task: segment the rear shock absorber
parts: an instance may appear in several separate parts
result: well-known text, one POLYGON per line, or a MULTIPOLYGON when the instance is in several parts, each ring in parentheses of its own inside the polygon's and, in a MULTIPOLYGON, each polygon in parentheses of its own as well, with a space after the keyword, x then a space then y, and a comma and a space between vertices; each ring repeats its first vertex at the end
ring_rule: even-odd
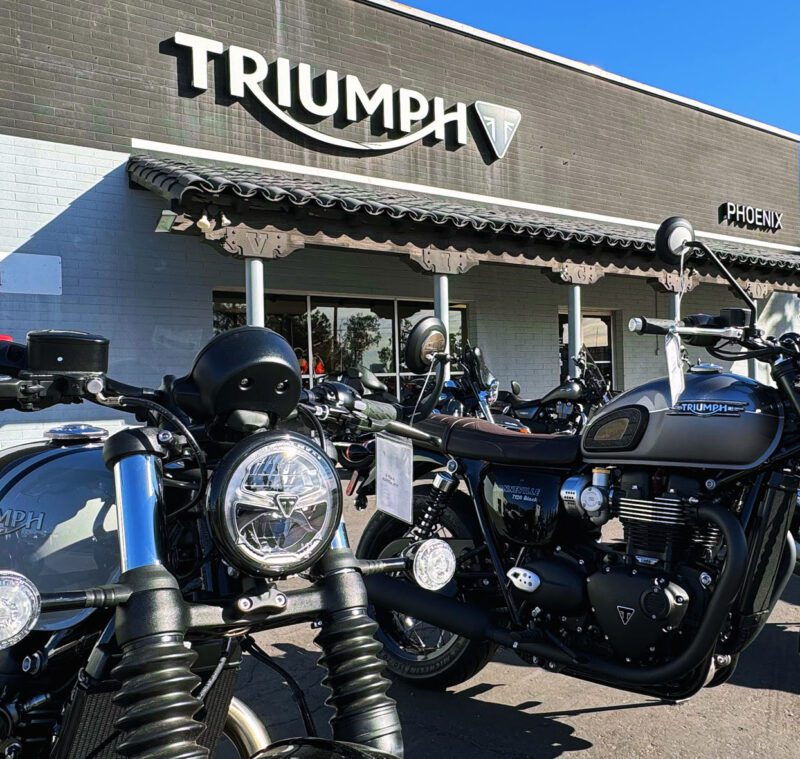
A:
POLYGON ((433 480, 427 504, 424 512, 411 532, 411 537, 418 542, 431 538, 439 526, 442 515, 450 499, 458 484, 457 478, 449 472, 437 472, 433 480))

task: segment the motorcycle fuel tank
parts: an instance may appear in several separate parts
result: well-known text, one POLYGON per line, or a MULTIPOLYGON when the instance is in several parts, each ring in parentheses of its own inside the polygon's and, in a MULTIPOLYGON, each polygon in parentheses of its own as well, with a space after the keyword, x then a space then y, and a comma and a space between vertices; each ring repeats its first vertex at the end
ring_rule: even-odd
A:
POLYGON ((586 461, 605 464, 628 463, 648 465, 670 465, 695 468, 740 469, 758 465, 774 452, 780 441, 784 422, 782 402, 776 390, 745 377, 729 373, 705 370, 685 374, 685 389, 676 403, 672 405, 668 378, 657 379, 619 395, 597 414, 582 434, 582 451, 586 461))
MULTIPOLYGON (((39 443, 7 449, 0 456, 0 568, 20 572, 30 579, 42 593, 81 589, 115 581, 119 572, 119 557, 113 474, 104 466, 101 443, 62 443, 56 439, 50 443, 39 443)), ((36 630, 56 630, 73 626, 90 614, 92 609, 42 614, 36 630)))

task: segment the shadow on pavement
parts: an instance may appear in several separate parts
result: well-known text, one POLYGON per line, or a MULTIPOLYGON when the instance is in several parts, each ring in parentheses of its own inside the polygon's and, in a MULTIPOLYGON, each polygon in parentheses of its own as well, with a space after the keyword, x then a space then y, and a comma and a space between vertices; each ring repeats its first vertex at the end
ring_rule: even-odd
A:
MULTIPOLYGON (((756 689, 777 690, 800 695, 800 656, 798 656, 798 645, 800 641, 800 625, 782 623, 782 605, 779 605, 773 613, 755 643, 742 654, 736 671, 729 682, 733 685, 756 689)), ((794 577, 789 583, 782 597, 782 603, 800 607, 800 578, 794 577)))
MULTIPOLYGON (((510 759, 551 759, 591 748, 593 744, 576 734, 574 727, 563 722, 558 718, 605 711, 625 710, 659 705, 656 701, 617 706, 613 705, 557 712, 532 712, 543 702, 527 701, 515 705, 496 703, 483 697, 498 688, 500 698, 507 683, 478 683, 459 691, 435 692, 411 687, 404 683, 395 681, 390 692, 397 702, 402 723, 407 758, 435 757, 439 759, 464 759, 468 757, 506 757, 510 759)), ((267 725, 274 740, 304 733, 303 726, 289 690, 276 675, 246 656, 237 694, 258 712, 267 725)), ((323 673, 316 665, 318 651, 289 643, 276 643, 277 661, 295 676, 305 693, 319 733, 329 735, 328 721, 332 713, 323 703, 329 691, 320 683, 323 673)), ((501 653, 500 662, 505 663, 505 656, 501 653)))

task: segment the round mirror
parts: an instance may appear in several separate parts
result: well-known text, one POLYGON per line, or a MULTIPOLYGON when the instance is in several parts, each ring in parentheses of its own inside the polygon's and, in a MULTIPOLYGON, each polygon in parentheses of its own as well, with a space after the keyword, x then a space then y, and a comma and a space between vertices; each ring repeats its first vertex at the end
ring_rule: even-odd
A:
POLYGON ((695 238, 693 227, 686 219, 679 217, 670 217, 661 223, 656 233, 655 240, 656 254, 663 263, 680 268, 682 261, 691 251, 685 248, 686 243, 693 242, 695 238))
POLYGON ((405 350, 405 363, 409 371, 417 374, 426 373, 429 369, 433 359, 436 354, 446 353, 447 349, 446 331, 441 320, 432 316, 423 319, 413 328, 407 339, 405 350))
POLYGON ((512 393, 516 396, 521 396, 521 387, 519 382, 513 379, 510 384, 512 393))

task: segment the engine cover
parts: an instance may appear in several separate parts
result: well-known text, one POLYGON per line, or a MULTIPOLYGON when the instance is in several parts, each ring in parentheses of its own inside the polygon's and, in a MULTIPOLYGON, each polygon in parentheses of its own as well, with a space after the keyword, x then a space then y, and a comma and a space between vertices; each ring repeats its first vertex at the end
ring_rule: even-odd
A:
POLYGON ((643 659, 664 635, 678 628, 689 606, 689 594, 657 570, 638 566, 634 567, 608 567, 591 575, 588 581, 588 595, 596 620, 617 655, 622 658, 633 661, 643 659))

